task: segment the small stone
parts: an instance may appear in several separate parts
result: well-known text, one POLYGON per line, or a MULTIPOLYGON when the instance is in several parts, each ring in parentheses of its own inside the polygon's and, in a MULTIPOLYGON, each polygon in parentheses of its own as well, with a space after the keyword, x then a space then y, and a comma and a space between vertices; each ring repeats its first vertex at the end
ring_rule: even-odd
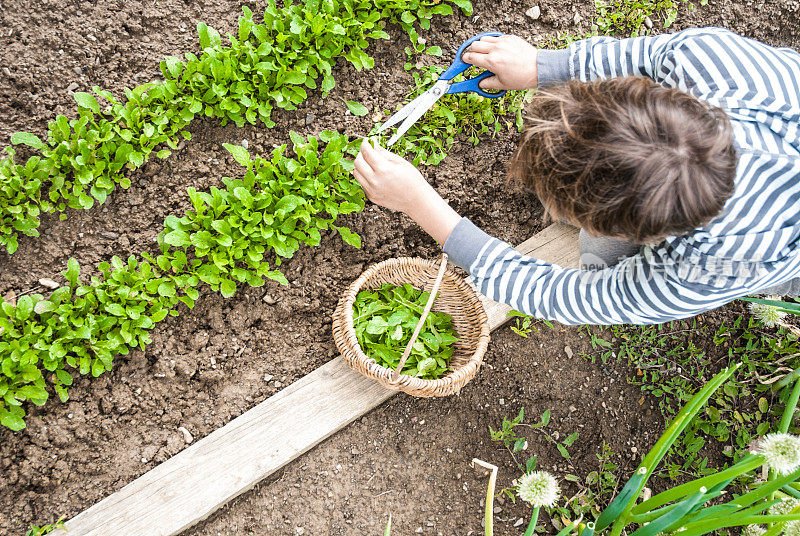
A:
POLYGON ((376 111, 372 116, 372 121, 376 123, 381 121, 383 117, 383 113, 379 111, 376 111))
POLYGON ((278 302, 277 301, 276 299, 269 294, 265 294, 262 299, 263 301, 269 305, 273 305, 278 302))
POLYGON ((74 72, 79 76, 83 74, 80 66, 75 66, 73 69, 74 72))
POLYGON ((303 527, 296 527, 296 534, 299 536, 304 534, 305 530, 303 527))
POLYGON ((42 286, 46 288, 51 289, 53 290, 58 288, 59 284, 53 280, 51 279, 46 278, 42 278, 38 281, 41 286, 42 286))
POLYGON ((632 448, 631 446, 631 452, 635 454, 635 453, 639 452, 638 451, 637 447, 633 446, 632 448))
POLYGON ((306 126, 308 126, 312 124, 316 117, 314 113, 307 113, 305 117, 305 122, 306 126))
POLYGON ((504 398, 500 398, 498 402, 500 406, 505 404, 505 402, 504 398))
POLYGON ((524 519, 522 518, 518 518, 516 522, 515 522, 513 526, 515 527, 519 527, 520 526, 524 523, 524 519))
POLYGON ((525 15, 534 20, 535 20, 539 19, 541 14, 541 10, 539 6, 535 5, 529 9, 525 12, 525 15))
POLYGON ((493 508, 493 513, 495 513, 496 514, 501 512, 502 510, 502 508, 498 506, 493 508))
POLYGON ((263 379, 264 382, 268 382, 272 380, 273 379, 273 375, 269 374, 265 374, 263 378, 263 379))
POLYGON ((415 533, 419 534, 423 533, 423 528, 424 527, 420 526, 416 529, 415 528, 415 533))
POLYGON ((79 84, 75 82, 71 82, 67 87, 67 92, 74 92, 79 86, 79 84))
POLYGON ((241 146, 246 149, 249 147, 249 143, 248 140, 244 139, 242 140, 241 141, 241 146))
POLYGON ((565 353, 567 356, 567 357, 571 359, 574 356, 573 351, 570 346, 566 345, 564 349, 565 353))
POLYGON ((193 438, 192 434, 184 427, 182 426, 177 429, 183 434, 184 438, 184 439, 187 444, 191 444, 193 442, 193 438))
POLYGON ((582 20, 582 18, 580 14, 576 12, 573 18, 573 22, 575 25, 579 25, 582 20))
POLYGON ((653 23, 649 16, 646 16, 643 21, 645 26, 649 29, 652 29, 653 27, 653 23))
POLYGON ((7 77, 11 77, 11 73, 8 67, 3 67, 3 72, 7 77))
POLYGON ((111 240, 115 240, 119 238, 120 234, 112 231, 103 231, 99 234, 103 237, 111 240))

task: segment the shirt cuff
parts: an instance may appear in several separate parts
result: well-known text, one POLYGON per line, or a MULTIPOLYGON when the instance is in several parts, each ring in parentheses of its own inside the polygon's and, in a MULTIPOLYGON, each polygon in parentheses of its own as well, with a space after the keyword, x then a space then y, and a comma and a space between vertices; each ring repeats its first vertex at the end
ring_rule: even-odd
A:
POLYGON ((570 79, 570 65, 569 67, 570 54, 569 50, 565 49, 554 50, 540 49, 538 52, 537 62, 538 84, 540 88, 551 86, 570 79))
POLYGON ((464 217, 459 222, 450 234, 443 246, 443 250, 449 257, 452 262, 458 266, 469 272, 470 268, 478 258, 485 245, 493 238, 473 224, 468 218, 464 217))

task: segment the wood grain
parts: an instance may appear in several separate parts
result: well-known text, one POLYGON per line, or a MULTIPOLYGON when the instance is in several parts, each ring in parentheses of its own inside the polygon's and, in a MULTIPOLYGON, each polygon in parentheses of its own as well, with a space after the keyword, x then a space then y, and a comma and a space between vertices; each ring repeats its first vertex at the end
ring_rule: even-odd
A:
MULTIPOLYGON (((347 367, 341 359, 334 359, 148 472, 67 522, 66 529, 50 533, 57 536, 106 536, 114 534, 129 536, 167 536, 176 535, 200 521, 237 496, 395 394, 347 367)), ((521 252, 564 266, 576 266, 578 257, 576 229, 557 223, 547 228, 519 246, 521 252)), ((507 321, 508 306, 485 300, 490 326, 495 329, 507 321)))

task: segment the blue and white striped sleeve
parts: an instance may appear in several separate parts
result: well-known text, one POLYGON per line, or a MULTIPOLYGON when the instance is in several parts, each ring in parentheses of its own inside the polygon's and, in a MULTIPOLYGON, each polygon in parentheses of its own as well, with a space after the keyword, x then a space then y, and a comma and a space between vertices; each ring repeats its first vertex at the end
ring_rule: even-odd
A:
POLYGON ((648 36, 619 39, 604 36, 591 38, 575 42, 569 49, 570 54, 569 67, 570 77, 584 81, 591 81, 597 79, 630 76, 646 76, 660 82, 674 72, 673 50, 676 43, 680 42, 682 34, 665 34, 656 36, 648 36))
POLYGON ((586 271, 561 267, 538 259, 522 255, 506 243, 491 237, 471 223, 467 218, 462 218, 443 246, 453 262, 469 272, 480 292, 493 300, 510 305, 523 313, 569 325, 592 324, 653 324, 692 316, 720 306, 747 292, 743 290, 729 288, 723 291, 705 288, 694 289, 670 275, 671 270, 660 270, 641 254, 626 259, 613 267, 595 271, 586 271))

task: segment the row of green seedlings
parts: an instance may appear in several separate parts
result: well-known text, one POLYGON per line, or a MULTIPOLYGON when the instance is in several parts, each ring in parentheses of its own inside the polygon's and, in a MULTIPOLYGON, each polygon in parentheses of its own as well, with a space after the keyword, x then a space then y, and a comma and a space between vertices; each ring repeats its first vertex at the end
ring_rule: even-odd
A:
MULTIPOLYGON (((186 128, 197 115, 219 119, 223 125, 230 121, 239 126, 261 122, 269 129, 275 125, 270 116, 275 107, 293 110, 308 97, 307 89, 321 88, 323 97, 336 85, 331 72, 338 57, 348 60, 358 71, 374 66, 374 59, 367 55, 368 39, 386 39, 390 36, 383 29, 387 23, 397 23, 417 41, 416 23, 425 30, 435 15, 451 15, 452 7, 437 0, 305 0, 300 4, 287 3, 282 7, 270 0, 261 22, 254 21, 252 11, 245 6, 235 35, 228 35, 230 46, 223 46, 219 32, 202 22, 198 26, 202 54, 185 53, 184 59, 169 56, 159 64, 164 81, 125 89, 125 102, 118 101, 110 92, 94 87, 94 93, 75 92, 79 116, 72 120, 60 114, 49 126, 47 140, 26 132, 12 134, 11 143, 26 145, 39 152, 22 164, 17 164, 11 147, 0 161, 0 243, 11 254, 18 248, 18 234, 37 236, 41 213, 64 212, 66 208, 89 209, 97 202, 104 203, 117 186, 130 187, 129 172, 142 166, 154 152, 158 158, 167 158, 183 138, 191 138, 186 128)), ((470 0, 450 0, 467 14, 471 13, 470 0)))
MULTIPOLYGON (((24 402, 42 405, 48 400, 48 383, 63 401, 74 373, 98 375, 111 368, 114 356, 148 344, 147 332, 168 314, 178 316, 177 304, 182 302, 190 308, 200 293, 195 289, 201 280, 226 297, 234 295, 238 284, 262 285, 265 277, 286 284, 285 276, 263 259, 274 254, 274 267, 280 266, 280 259, 291 257, 302 244, 319 245, 322 231, 334 228, 348 244, 360 247, 360 238, 345 227, 333 225, 336 216, 357 211, 363 207, 363 192, 347 174, 353 165, 344 156, 355 152, 357 141, 349 142, 345 135, 329 132, 306 138, 292 131, 290 136, 296 158, 286 157, 287 146, 276 147, 270 159, 252 158, 242 146, 225 145, 240 165, 248 168, 242 180, 223 179, 224 189, 212 187, 208 193, 187 189, 194 210, 181 217, 167 216, 164 231, 159 235, 160 255, 102 264, 98 267, 102 277, 82 286, 77 281, 78 263, 71 259, 64 274, 71 285, 58 290, 48 299, 36 294, 19 298, 15 307, 10 303, 0 303, 0 424, 16 430, 24 428, 24 402)), ((519 121, 524 94, 518 93, 499 99, 488 99, 475 95, 447 95, 392 148, 421 165, 438 165, 453 144, 458 133, 466 133, 473 144, 484 133, 495 134, 519 121)), ((421 74, 414 73, 417 86, 424 87, 437 72, 429 68, 421 74)))
POLYGON ((237 161, 248 169, 242 179, 223 178, 224 187, 201 193, 189 188, 192 207, 182 217, 168 216, 158 239, 160 255, 131 256, 126 263, 117 257, 98 266, 99 276, 82 285, 78 261, 70 259, 63 274, 68 284, 56 290, 47 298, 39 294, 21 296, 14 304, 0 300, 0 424, 17 431, 25 427, 25 401, 42 406, 48 399, 48 384, 64 402, 75 372, 97 376, 111 368, 114 356, 128 354, 131 348, 143 348, 150 342, 148 331, 169 315, 178 316, 180 302, 191 309, 198 298, 200 281, 229 298, 241 283, 260 287, 268 278, 287 285, 285 276, 276 269, 282 258, 291 258, 302 244, 319 245, 321 233, 334 228, 347 243, 360 248, 360 237, 348 229, 333 224, 339 215, 361 211, 364 206, 363 191, 350 174, 353 164, 344 156, 357 150, 345 135, 327 131, 316 138, 291 134, 296 157, 286 156, 286 145, 276 148, 270 158, 251 157, 243 147, 225 145, 237 161))
MULTIPOLYGON (((87 286, 78 282, 78 262, 71 258, 64 274, 70 284, 55 291, 49 299, 39 294, 19 297, 16 304, 0 302, 0 424, 15 430, 24 428, 24 402, 42 405, 48 400, 48 383, 63 402, 67 400, 67 387, 73 383, 72 373, 99 375, 112 367, 113 357, 149 343, 147 332, 168 315, 179 316, 177 305, 181 302, 191 308, 199 295, 197 287, 201 280, 226 297, 232 296, 241 282, 258 287, 267 278, 286 284, 285 276, 277 269, 281 258, 289 258, 304 244, 318 246, 324 230, 333 229, 349 244, 360 248, 360 237, 345 227, 333 225, 338 215, 360 211, 363 207, 363 190, 348 174, 353 164, 344 157, 355 153, 359 140, 348 141, 346 135, 325 131, 313 138, 290 132, 296 159, 286 155, 286 145, 275 148, 270 158, 252 158, 242 146, 224 145, 247 171, 241 180, 223 179, 224 189, 213 187, 207 193, 188 188, 193 209, 180 218, 169 215, 159 239, 160 255, 100 263, 101 278, 93 278, 87 286), (263 259, 272 256, 274 267, 263 259)), ((438 164, 454 142, 440 143, 442 133, 453 139, 458 131, 471 134, 497 133, 500 124, 513 123, 523 99, 518 95, 489 100, 476 95, 446 96, 392 148, 419 164, 438 164)))

